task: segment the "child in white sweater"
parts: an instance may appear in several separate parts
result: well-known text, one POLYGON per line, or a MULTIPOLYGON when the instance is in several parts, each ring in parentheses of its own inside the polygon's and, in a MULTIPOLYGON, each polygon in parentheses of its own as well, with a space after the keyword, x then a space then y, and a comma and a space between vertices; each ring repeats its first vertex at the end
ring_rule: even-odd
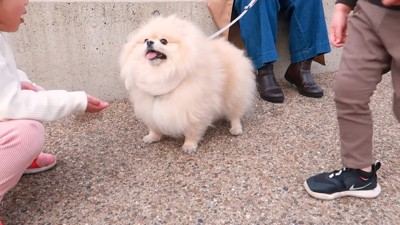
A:
POLYGON ((57 90, 47 91, 31 83, 24 72, 17 69, 13 54, 7 40, 2 32, 16 32, 24 20, 21 17, 26 13, 25 6, 29 3, 28 0, 0 0, 0 201, 6 192, 16 185, 23 173, 32 173, 44 171, 54 166, 56 162, 56 158, 54 155, 42 153, 45 132, 41 121, 53 121, 67 116, 77 112, 99 112, 107 107, 108 103, 86 94, 85 92, 69 92, 62 90, 57 90))

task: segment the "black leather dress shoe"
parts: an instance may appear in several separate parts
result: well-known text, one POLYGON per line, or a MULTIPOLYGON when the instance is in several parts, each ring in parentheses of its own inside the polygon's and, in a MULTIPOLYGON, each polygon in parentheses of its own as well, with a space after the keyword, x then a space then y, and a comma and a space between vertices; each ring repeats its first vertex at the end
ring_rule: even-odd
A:
POLYGON ((306 60, 298 63, 292 64, 288 67, 288 68, 284 76, 287 81, 296 86, 300 94, 308 97, 319 98, 323 96, 323 90, 316 84, 310 71, 312 60, 306 60))
POLYGON ((266 65, 259 69, 258 69, 256 77, 257 87, 259 93, 261 98, 269 102, 276 103, 282 103, 284 100, 284 95, 281 88, 279 86, 276 81, 273 70, 273 66, 272 63, 267 63, 266 65))

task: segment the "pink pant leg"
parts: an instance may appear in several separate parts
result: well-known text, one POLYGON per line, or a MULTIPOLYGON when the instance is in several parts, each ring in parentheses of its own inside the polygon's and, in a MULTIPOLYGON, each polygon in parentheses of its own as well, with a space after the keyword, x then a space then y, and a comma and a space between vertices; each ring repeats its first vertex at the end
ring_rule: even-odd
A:
POLYGON ((0 201, 6 192, 12 188, 17 184, 25 170, 40 153, 42 150, 44 143, 45 133, 43 125, 40 122, 32 120, 12 120, 0 122, 0 201))

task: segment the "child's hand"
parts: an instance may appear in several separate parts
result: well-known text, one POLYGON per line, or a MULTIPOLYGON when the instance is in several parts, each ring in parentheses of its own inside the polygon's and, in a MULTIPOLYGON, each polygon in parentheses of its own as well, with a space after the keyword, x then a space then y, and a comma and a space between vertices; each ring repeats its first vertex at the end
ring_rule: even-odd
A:
POLYGON ((400 4, 400 0, 382 0, 382 4, 386 6, 397 6, 395 5, 399 6, 400 4))
POLYGON ((40 91, 42 89, 37 86, 31 83, 26 81, 23 81, 19 84, 21 84, 21 89, 24 90, 40 91))
POLYGON ((107 107, 109 104, 108 102, 104 102, 97 98, 89 95, 87 95, 87 101, 88 99, 87 107, 85 111, 85 112, 89 112, 91 113, 95 112, 99 112, 107 107))
POLYGON ((347 22, 348 16, 351 10, 352 9, 348 6, 344 4, 339 3, 335 5, 335 9, 333 17, 330 26, 330 31, 329 38, 332 45, 336 47, 342 47, 344 44, 346 40, 347 34, 347 22))

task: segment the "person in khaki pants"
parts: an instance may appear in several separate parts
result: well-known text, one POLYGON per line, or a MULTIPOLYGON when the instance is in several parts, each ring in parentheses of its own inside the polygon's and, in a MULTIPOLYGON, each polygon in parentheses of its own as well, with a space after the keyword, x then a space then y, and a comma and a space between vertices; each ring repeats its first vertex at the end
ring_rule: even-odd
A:
POLYGON ((393 98, 393 109, 396 117, 400 122, 400 43, 398 35, 400 34, 400 0, 337 0, 331 25, 330 42, 337 47, 344 47, 338 73, 336 77, 334 89, 337 114, 340 136, 342 164, 346 167, 329 173, 322 173, 308 178, 304 184, 306 190, 311 196, 321 199, 332 199, 345 196, 352 196, 364 198, 373 198, 378 196, 381 192, 376 173, 381 164, 377 161, 373 164, 373 143, 373 123, 369 105, 370 99, 383 75, 391 70, 394 93, 393 98), (348 15, 355 6, 353 15, 348 19, 348 15), (346 31, 348 25, 348 34, 346 31))
MULTIPOLYGON (((276 81, 273 69, 273 63, 278 60, 279 56, 275 46, 278 28, 278 14, 283 13, 285 18, 289 23, 289 49, 291 62, 284 76, 287 81, 296 86, 300 94, 308 97, 319 98, 323 96, 323 91, 315 82, 311 73, 311 63, 313 60, 324 64, 323 58, 323 54, 330 52, 330 48, 323 8, 322 0, 257 0, 245 16, 242 17, 236 25, 240 24, 240 29, 236 26, 223 34, 231 41, 239 47, 245 43, 247 54, 252 61, 257 71, 256 82, 257 80, 257 88, 261 98, 267 101, 275 103, 280 103, 284 101, 284 93, 276 81)), ((217 26, 222 27, 230 22, 232 14, 243 12, 246 6, 254 2, 251 0, 207 0, 209 8, 217 26)))

